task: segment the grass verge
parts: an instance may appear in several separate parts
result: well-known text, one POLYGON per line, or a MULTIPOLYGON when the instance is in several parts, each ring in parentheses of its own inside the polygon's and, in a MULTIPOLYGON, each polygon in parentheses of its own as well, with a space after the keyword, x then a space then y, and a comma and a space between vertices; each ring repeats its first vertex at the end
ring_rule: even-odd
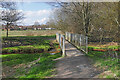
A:
MULTIPOLYGON (((112 58, 111 56, 107 56, 105 55, 109 53, 108 52, 94 51, 89 51, 87 55, 88 56, 92 59, 93 59, 94 63, 94 65, 102 70, 104 71, 102 72, 109 71, 106 73, 100 74, 99 77, 102 78, 120 78, 120 62, 119 64, 120 59, 118 58, 113 58, 115 57, 112 58)), ((120 52, 116 52, 119 54, 120 54, 120 52)), ((92 48, 94 48, 93 46, 92 48)))

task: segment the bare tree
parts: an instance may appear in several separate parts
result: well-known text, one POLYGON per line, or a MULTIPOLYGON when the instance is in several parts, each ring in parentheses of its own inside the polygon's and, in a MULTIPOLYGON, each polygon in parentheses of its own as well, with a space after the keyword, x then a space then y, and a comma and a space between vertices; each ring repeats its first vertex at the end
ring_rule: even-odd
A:
POLYGON ((119 24, 120 24, 118 20, 119 20, 118 17, 118 3, 112 3, 114 2, 109 3, 101 2, 102 3, 86 2, 59 2, 54 4, 56 5, 57 4, 57 8, 59 9, 55 11, 53 17, 54 15, 54 22, 57 27, 63 31, 67 31, 75 33, 81 33, 90 37, 88 38, 92 41, 98 41, 102 43, 104 41, 116 41, 117 37, 119 37, 118 32, 119 34, 118 28, 119 24))
POLYGON ((8 28, 12 27, 10 26, 16 24, 18 21, 24 18, 22 13, 16 9, 16 3, 14 2, 6 2, 2 1, 1 0, 0 5, 2 7, 1 16, 2 14, 1 18, 2 22, 7 26, 5 27, 7 31, 7 34, 6 34, 8 38, 8 28))
MULTIPOLYGON (((59 10, 56 11, 54 17, 55 15, 55 19, 57 19, 56 22, 60 24, 60 22, 62 26, 61 27, 62 30, 66 30, 65 29, 72 31, 70 32, 79 33, 85 33, 83 34, 88 35, 89 29, 90 21, 92 17, 91 16, 91 3, 85 2, 80 3, 82 2, 63 2, 65 3, 61 2, 58 2, 57 6, 58 4, 59 6, 59 10), (70 27, 67 27, 68 26, 70 27)), ((56 6, 56 3, 55 4, 56 6)))

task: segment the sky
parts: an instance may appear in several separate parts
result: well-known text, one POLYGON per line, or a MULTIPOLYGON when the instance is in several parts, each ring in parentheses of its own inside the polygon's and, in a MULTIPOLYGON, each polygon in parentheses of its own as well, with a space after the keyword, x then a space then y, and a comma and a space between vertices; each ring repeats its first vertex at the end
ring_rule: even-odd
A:
POLYGON ((21 25, 34 25, 34 21, 35 23, 36 21, 40 23, 38 24, 44 24, 49 20, 49 16, 51 15, 53 10, 53 6, 50 5, 50 4, 43 2, 22 2, 18 3, 18 7, 17 5, 18 10, 22 12, 24 14, 25 20, 24 18, 20 24, 21 25))

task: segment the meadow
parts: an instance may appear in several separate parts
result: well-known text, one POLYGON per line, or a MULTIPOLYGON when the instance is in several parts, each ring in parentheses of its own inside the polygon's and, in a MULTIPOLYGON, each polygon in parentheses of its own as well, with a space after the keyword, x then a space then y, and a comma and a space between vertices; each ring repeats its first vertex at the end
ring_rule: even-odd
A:
MULTIPOLYGON (((9 36, 42 36, 55 35, 57 31, 58 32, 62 32, 58 30, 11 30, 13 31, 9 31, 9 36)), ((2 36, 6 36, 6 31, 2 31, 2 36)))
POLYGON ((33 35, 30 34, 30 32, 34 33, 34 31, 10 31, 9 33, 9 37, 5 37, 3 31, 2 38, 2 55, 0 55, 0 58, 2 58, 2 74, 3 78, 42 78, 53 77, 55 73, 55 63, 57 62, 53 60, 61 56, 60 52, 61 50, 59 49, 59 45, 55 40, 55 34, 51 32, 55 32, 53 31, 50 32, 52 33, 48 33, 46 34, 50 34, 46 36, 42 35, 44 33, 44 31, 39 31, 37 32, 33 35), (39 33, 39 36, 35 36, 36 33, 39 33), (31 35, 22 35, 25 33, 29 34, 31 35), (52 53, 56 53, 54 55, 50 54, 52 53), (52 49, 55 52, 51 52, 52 49))
POLYGON ((120 46, 116 45, 117 44, 108 45, 112 43, 111 42, 106 44, 99 44, 101 45, 96 44, 98 45, 93 45, 89 44, 88 47, 88 51, 89 49, 88 54, 85 55, 89 57, 93 60, 93 62, 94 66, 103 71, 103 73, 102 73, 97 77, 102 78, 118 78, 119 80, 120 76, 120 60, 119 55, 120 57, 120 50, 119 52, 120 46))
MULTIPOLYGON (((2 58, 3 73, 2 74, 4 78, 46 78, 53 77, 56 72, 55 67, 56 60, 55 62, 54 59, 61 57, 61 51, 58 44, 55 40, 55 36, 56 32, 60 32, 61 31, 53 30, 35 30, 37 31, 31 30, 27 30, 29 31, 9 31, 9 36, 7 39, 6 35, 6 31, 2 31, 2 55, 0 55, 0 58, 2 58), (55 53, 55 55, 51 55, 51 50, 53 50, 52 54, 53 53, 55 53)), ((103 73, 98 76, 100 78, 120 78, 120 58, 119 60, 120 53, 119 49, 120 47, 116 43, 112 44, 114 43, 101 44, 96 43, 92 44, 88 44, 88 48, 89 52, 85 55, 91 58, 93 62, 93 65, 104 72, 106 71, 106 73, 103 73)))

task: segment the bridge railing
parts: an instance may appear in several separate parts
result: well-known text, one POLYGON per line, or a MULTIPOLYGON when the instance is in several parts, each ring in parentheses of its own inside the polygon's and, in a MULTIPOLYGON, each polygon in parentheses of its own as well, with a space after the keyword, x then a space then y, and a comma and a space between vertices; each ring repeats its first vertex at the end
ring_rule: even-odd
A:
POLYGON ((87 53, 88 53, 88 37, 84 35, 80 34, 76 34, 67 32, 65 34, 66 41, 67 40, 74 45, 84 52, 87 53))
POLYGON ((62 51, 62 56, 65 57, 66 56, 65 49, 65 36, 61 34, 57 33, 56 34, 56 39, 59 44, 62 51))

